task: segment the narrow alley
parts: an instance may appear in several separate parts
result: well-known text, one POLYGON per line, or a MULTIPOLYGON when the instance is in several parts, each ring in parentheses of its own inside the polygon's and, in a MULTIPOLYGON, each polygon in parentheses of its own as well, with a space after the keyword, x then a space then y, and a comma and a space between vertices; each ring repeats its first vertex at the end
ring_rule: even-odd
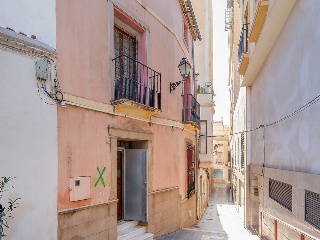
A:
POLYGON ((259 239, 258 235, 254 235, 244 228, 239 215, 235 207, 232 203, 228 184, 220 183, 215 183, 214 188, 209 200, 208 206, 204 215, 199 221, 198 223, 191 228, 184 228, 176 232, 156 238, 156 240, 226 240, 250 240, 259 239))

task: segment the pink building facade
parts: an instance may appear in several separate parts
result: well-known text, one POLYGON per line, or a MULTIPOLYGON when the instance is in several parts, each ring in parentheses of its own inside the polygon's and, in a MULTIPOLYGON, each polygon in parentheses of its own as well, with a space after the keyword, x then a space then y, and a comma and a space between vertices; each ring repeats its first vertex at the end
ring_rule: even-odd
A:
POLYGON ((67 107, 58 106, 58 239, 116 239, 119 234, 119 222, 126 220, 136 220, 150 235, 158 236, 192 225, 196 222, 196 184, 197 152, 196 133, 200 125, 200 107, 194 95, 194 71, 192 70, 184 83, 180 83, 175 90, 170 91, 170 84, 183 80, 177 66, 183 57, 193 64, 193 41, 201 38, 190 1, 154 1, 126 0, 94 1, 74 0, 70 1, 56 0, 57 26, 57 74, 67 107))

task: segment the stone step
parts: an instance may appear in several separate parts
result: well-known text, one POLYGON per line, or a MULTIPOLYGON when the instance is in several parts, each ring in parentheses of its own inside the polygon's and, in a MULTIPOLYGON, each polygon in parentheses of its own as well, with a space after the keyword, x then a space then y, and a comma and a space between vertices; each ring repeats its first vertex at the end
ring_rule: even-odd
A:
POLYGON ((129 228, 118 232, 117 240, 126 240, 133 239, 133 238, 145 233, 146 233, 146 227, 140 226, 134 226, 129 228))
POLYGON ((138 236, 131 239, 132 240, 153 240, 153 236, 155 236, 151 233, 145 233, 143 234, 142 234, 138 236))
POLYGON ((117 231, 119 234, 119 232, 127 229, 138 225, 138 221, 120 221, 121 222, 118 222, 117 227, 117 231))

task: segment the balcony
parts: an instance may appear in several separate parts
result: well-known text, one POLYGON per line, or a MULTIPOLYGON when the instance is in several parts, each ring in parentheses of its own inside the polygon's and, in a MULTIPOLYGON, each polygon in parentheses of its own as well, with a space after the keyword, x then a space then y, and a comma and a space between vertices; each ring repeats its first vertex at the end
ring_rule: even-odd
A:
POLYGON ((185 125, 185 128, 191 130, 191 131, 200 129, 200 105, 193 96, 192 94, 185 94, 187 95, 183 95, 183 103, 184 107, 182 110, 182 120, 185 125))
POLYGON ((205 82, 203 83, 198 85, 197 92, 199 94, 210 94, 214 95, 213 89, 212 87, 212 83, 210 82, 205 82))
POLYGON ((268 0, 258 0, 256 4, 255 14, 254 17, 249 33, 249 42, 257 42, 258 39, 263 26, 268 12, 268 8, 269 2, 268 0))
POLYGON ((239 62, 238 71, 240 75, 244 75, 247 69, 249 62, 248 42, 248 24, 243 24, 240 39, 238 45, 238 54, 239 62))
POLYGON ((153 115, 159 114, 161 111, 161 74, 158 72, 132 58, 124 55, 120 55, 112 60, 115 61, 114 99, 112 103, 115 108, 115 112, 126 115, 149 119, 153 115))

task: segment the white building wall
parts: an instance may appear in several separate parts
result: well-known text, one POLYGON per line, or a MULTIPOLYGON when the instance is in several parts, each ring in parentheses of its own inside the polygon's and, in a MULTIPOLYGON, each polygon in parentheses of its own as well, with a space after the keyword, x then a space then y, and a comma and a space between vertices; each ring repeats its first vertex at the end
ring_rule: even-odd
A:
MULTIPOLYGON (((14 52, 1 47, 0 52, 0 130, 0 150, 1 154, 0 165, 0 177, 7 176, 17 177, 11 183, 16 187, 5 193, 5 197, 21 197, 19 206, 13 213, 14 218, 9 220, 10 229, 5 229, 6 239, 11 240, 57 239, 57 167, 58 163, 57 148, 57 118, 56 105, 45 104, 38 95, 35 73, 35 64, 36 58, 14 52)), ((9 27, 16 32, 22 32, 28 36, 35 35, 37 40, 54 48, 56 47, 56 29, 55 0, 42 1, 32 0, 25 1, 21 0, 5 0, 0 2, 0 27, 9 27)), ((5 199, 0 200, 3 205, 5 199)))
MULTIPOLYGON (((235 161, 236 168, 240 168, 240 156, 241 158, 240 151, 241 134, 239 134, 245 130, 245 122, 246 114, 245 110, 246 100, 246 89, 242 87, 241 89, 240 87, 239 95, 237 101, 235 105, 234 116, 233 122, 234 126, 234 130, 233 132, 234 134, 232 138, 233 144, 232 143, 233 148, 233 152, 235 161)), ((240 169, 238 169, 238 172, 240 172, 240 169)))
POLYGON ((5 27, 9 27, 18 32, 22 32, 30 37, 31 35, 35 35, 38 40, 49 45, 54 48, 56 48, 56 7, 55 0, 47 0, 43 1, 33 0, 0 0, 0 26, 5 27))
MULTIPOLYGON (((320 40, 320 29, 317 22, 320 6, 318 0, 309 0, 307 1, 297 1, 267 58, 252 86, 252 127, 273 123, 298 109, 313 99, 320 94, 320 83, 319 79, 320 59, 320 48, 316 45, 320 40)), ((320 127, 318 123, 320 114, 320 102, 314 104, 305 110, 284 121, 265 128, 265 144, 263 140, 263 128, 252 133, 252 157, 253 165, 264 165, 267 167, 320 174, 320 165, 318 157, 320 127)))
MULTIPOLYGON (((20 55, 20 54, 1 49, 0 52, 0 111, 0 130, 1 134, 0 141, 1 162, 0 172, 0 176, 9 176, 16 177, 12 182, 16 189, 10 189, 4 196, 13 198, 21 197, 19 206, 13 213, 14 218, 9 220, 10 229, 4 232, 9 236, 5 239, 24 240, 45 239, 57 239, 57 143, 57 118, 56 105, 47 105, 38 97, 35 73, 35 58, 20 55)), ((0 203, 4 204, 3 198, 0 203)))
MULTIPOLYGON (((206 120, 207 122, 207 135, 210 136, 211 136, 213 131, 212 124, 212 111, 210 107, 201 107, 201 120, 206 120)), ((200 152, 200 156, 201 162, 212 162, 212 151, 213 153, 212 146, 212 137, 207 137, 206 142, 207 140, 207 153, 205 154, 201 154, 200 152)))

